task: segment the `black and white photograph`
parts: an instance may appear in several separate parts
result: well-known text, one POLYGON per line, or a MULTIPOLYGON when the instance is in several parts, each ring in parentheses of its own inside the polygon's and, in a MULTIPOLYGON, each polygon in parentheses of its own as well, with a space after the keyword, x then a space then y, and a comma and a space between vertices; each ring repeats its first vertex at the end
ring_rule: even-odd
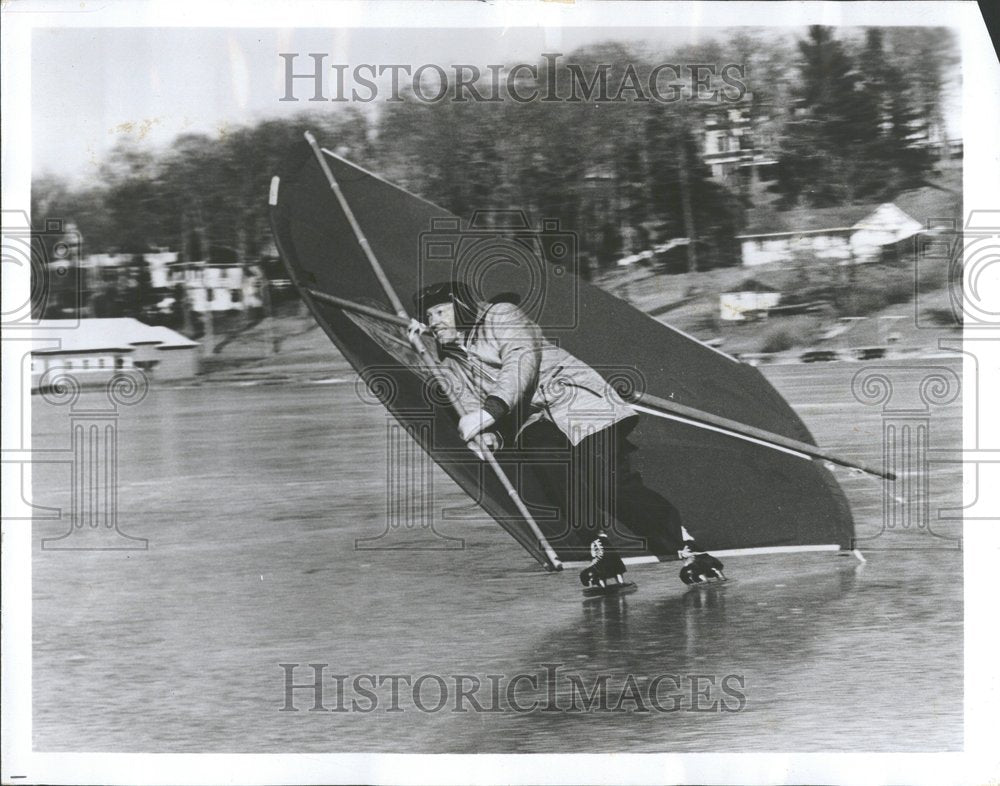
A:
POLYGON ((1000 691, 995 669, 1000 447, 994 402, 1000 375, 1000 65, 975 2, 300 2, 256 4, 13 0, 3 6, 3 784, 64 783, 993 783, 1000 775, 990 718, 1000 691))

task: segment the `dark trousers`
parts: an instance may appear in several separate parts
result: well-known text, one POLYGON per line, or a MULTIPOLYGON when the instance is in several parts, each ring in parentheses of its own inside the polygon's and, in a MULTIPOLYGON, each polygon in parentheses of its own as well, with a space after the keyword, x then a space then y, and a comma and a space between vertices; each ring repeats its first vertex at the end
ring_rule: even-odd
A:
POLYGON ((592 539, 602 532, 609 532, 622 554, 649 551, 659 554, 675 554, 684 544, 680 514, 667 499, 645 486, 639 473, 631 467, 630 456, 636 449, 627 439, 638 418, 630 418, 589 436, 574 447, 562 432, 549 421, 539 421, 525 428, 518 439, 525 456, 542 453, 554 460, 533 465, 533 482, 539 485, 546 499, 557 500, 571 537, 575 530, 592 539), (615 519, 625 527, 616 526, 615 519))

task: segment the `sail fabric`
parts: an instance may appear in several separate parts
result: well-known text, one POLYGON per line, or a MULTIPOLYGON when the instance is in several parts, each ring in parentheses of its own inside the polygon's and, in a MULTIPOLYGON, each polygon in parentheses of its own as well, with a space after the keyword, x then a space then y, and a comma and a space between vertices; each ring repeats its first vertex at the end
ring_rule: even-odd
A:
MULTIPOLYGON (((656 320, 577 276, 574 232, 551 221, 533 228, 517 213, 478 215, 468 222, 324 150, 325 159, 373 252, 404 305, 426 284, 457 278, 474 281, 482 299, 513 299, 543 330, 546 338, 591 366, 626 395, 637 390, 815 445, 807 427, 760 372, 656 320)), ((544 551, 503 488, 456 436, 454 414, 398 328, 343 310, 308 295, 310 289, 394 312, 312 150, 304 143, 292 155, 271 186, 271 220, 280 254, 315 318, 376 396, 434 459, 471 497, 540 562, 547 563, 544 551)), ((630 461, 647 486, 668 498, 701 546, 709 551, 825 545, 851 549, 854 526, 847 500, 831 473, 821 463, 679 420, 644 414, 628 439, 638 448, 630 461)), ((590 537, 540 494, 532 477, 538 457, 500 454, 501 462, 562 562, 587 560, 590 537)), ((626 522, 615 522, 612 537, 622 544, 635 543, 626 522)), ((650 555, 666 560, 677 555, 661 552, 650 555)))

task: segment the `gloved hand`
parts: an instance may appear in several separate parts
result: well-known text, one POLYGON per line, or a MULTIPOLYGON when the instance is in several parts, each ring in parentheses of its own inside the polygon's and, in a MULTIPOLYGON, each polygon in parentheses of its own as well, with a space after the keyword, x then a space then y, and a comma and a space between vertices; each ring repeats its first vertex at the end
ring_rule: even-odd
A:
POLYGON ((428 330, 427 326, 415 319, 411 319, 410 323, 407 329, 409 339, 411 343, 419 338, 423 334, 425 334, 428 330))
POLYGON ((467 442, 487 429, 489 429, 495 422, 494 417, 488 412, 481 409, 477 409, 461 417, 458 424, 458 429, 460 437, 467 442))
POLYGON ((502 440, 499 435, 494 432, 484 432, 479 437, 474 439, 468 443, 470 448, 480 459, 485 460, 486 457, 483 451, 487 450, 492 453, 501 447, 502 440))

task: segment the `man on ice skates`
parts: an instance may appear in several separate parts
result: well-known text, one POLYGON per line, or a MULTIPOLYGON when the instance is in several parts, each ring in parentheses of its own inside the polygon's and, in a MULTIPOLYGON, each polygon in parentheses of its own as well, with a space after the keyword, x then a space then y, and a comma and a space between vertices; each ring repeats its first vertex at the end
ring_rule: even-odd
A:
POLYGON ((435 339, 441 361, 467 413, 459 419, 458 431, 465 442, 481 435, 487 449, 499 447, 498 426, 508 426, 522 447, 568 451, 571 457, 572 485, 582 490, 583 505, 572 505, 564 471, 542 472, 543 483, 554 498, 564 500, 571 520, 592 530, 591 563, 579 576, 584 586, 600 586, 625 572, 625 565, 611 544, 594 509, 600 506, 600 494, 605 491, 607 511, 644 538, 658 552, 675 552, 684 562, 680 577, 688 585, 723 579, 722 562, 700 550, 668 501, 644 485, 639 474, 630 470, 628 456, 632 448, 627 439, 639 416, 595 370, 545 339, 540 328, 512 302, 478 303, 462 283, 450 281, 425 287, 414 297, 417 313, 423 316, 435 339))

